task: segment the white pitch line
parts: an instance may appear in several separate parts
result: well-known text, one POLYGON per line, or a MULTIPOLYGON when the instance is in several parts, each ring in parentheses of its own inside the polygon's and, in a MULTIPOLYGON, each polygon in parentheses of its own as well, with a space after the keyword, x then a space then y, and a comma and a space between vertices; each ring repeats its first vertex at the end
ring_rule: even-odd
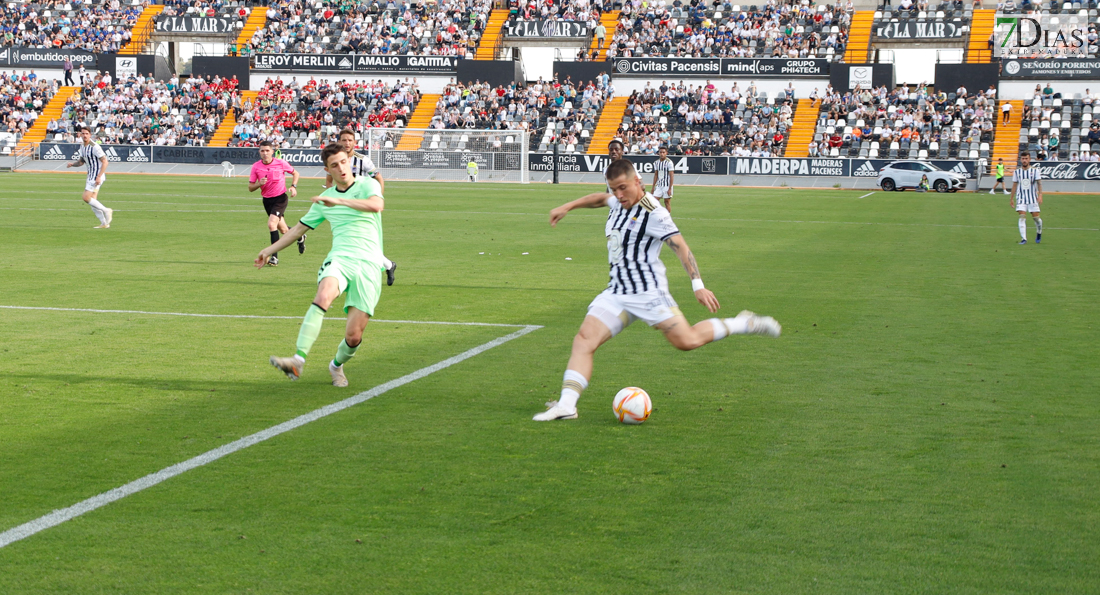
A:
POLYGON ((874 194, 875 194, 875 192, 871 192, 869 193, 859 197, 860 199, 865 198, 874 194))
POLYGON ((346 399, 320 408, 163 469, 126 484, 38 518, 0 533, 0 544, 1 548, 155 485, 188 471, 205 465, 226 456, 355 405, 432 374, 543 327, 536 325, 526 325, 521 329, 478 346, 452 357, 385 383, 346 399))
MULTIPOLYGON (((124 314, 210 318, 261 319, 279 320, 284 319, 301 319, 303 316, 281 316, 189 313, 171 312, 159 312, 128 310, 39 307, 0 305, 0 309, 76 312, 124 314)), ((382 323, 439 325, 468 326, 497 327, 527 327, 532 325, 476 322, 421 321, 403 320, 388 320, 371 318, 371 322, 382 323)), ((346 320, 346 318, 332 317, 325 316, 329 320, 346 320)))

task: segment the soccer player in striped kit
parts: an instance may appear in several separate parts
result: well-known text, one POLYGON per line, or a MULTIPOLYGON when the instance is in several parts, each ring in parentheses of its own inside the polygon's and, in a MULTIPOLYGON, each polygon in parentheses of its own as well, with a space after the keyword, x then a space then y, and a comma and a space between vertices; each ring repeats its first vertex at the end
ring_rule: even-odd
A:
POLYGON ((659 158, 654 165, 654 176, 652 186, 652 193, 655 198, 664 200, 664 205, 667 210, 671 212, 670 202, 673 196, 673 186, 674 180, 673 163, 668 157, 668 150, 666 146, 661 146, 658 151, 659 158))
POLYGON ((1036 243, 1041 243, 1042 223, 1040 216, 1040 206, 1042 202, 1041 174, 1039 170, 1030 166, 1030 154, 1023 151, 1020 155, 1020 164, 1013 173, 1013 187, 1012 194, 1015 200, 1009 204, 1014 205, 1019 217, 1019 229, 1021 237, 1019 244, 1027 244, 1027 235, 1026 214, 1030 212, 1036 227, 1036 243))
MULTIPOLYGON (((345 128, 339 133, 337 142, 345 151, 350 156, 352 172, 355 176, 363 178, 368 177, 373 178, 379 185, 380 190, 384 195, 384 180, 381 173, 369 156, 357 153, 355 149, 356 141, 356 134, 353 130, 345 128)), ((387 286, 392 286, 395 280, 396 263, 388 259, 383 254, 382 258, 387 277, 387 286)), ((334 184, 331 174, 327 174, 324 188, 331 188, 334 184)))
POLYGON ((782 326, 771 317, 759 316, 747 310, 732 318, 714 318, 690 325, 669 293, 665 268, 659 257, 662 244, 667 244, 680 260, 691 279, 696 299, 714 314, 720 308, 719 302, 711 291, 705 288, 693 254, 668 213, 651 194, 646 193, 633 165, 628 160, 621 159, 611 162, 605 175, 613 194, 594 193, 553 209, 550 214, 550 223, 553 227, 573 209, 607 207, 610 211, 605 227, 610 268, 610 281, 606 289, 593 300, 573 344, 559 400, 547 403, 548 410, 535 416, 535 422, 577 418, 577 402, 592 375, 594 353, 600 346, 638 318, 662 332, 670 343, 680 350, 691 350, 735 334, 755 334, 779 337, 782 326))
POLYGON ((108 160, 102 148, 91 140, 91 131, 87 128, 82 128, 79 133, 83 145, 78 150, 78 160, 67 164, 67 168, 87 166, 87 180, 82 200, 88 204, 101 224, 94 229, 105 229, 109 228, 113 218, 113 210, 102 204, 98 199, 98 193, 105 180, 105 175, 108 164, 108 160))

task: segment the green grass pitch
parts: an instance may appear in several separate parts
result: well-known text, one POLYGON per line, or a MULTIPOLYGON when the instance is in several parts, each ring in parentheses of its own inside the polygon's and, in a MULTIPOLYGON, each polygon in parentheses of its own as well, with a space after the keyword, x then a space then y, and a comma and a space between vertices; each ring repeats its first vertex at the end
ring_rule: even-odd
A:
MULTIPOLYGON (((1018 246, 1016 219, 1006 196, 680 187, 672 211, 726 317, 746 308, 774 316, 784 325, 782 338, 736 337, 684 354, 639 322, 597 352, 595 375, 574 421, 538 424, 529 419, 559 392, 571 340, 607 273, 603 210, 574 211, 554 230, 547 225, 548 210, 596 186, 396 183, 387 186, 386 254, 399 263, 397 284, 384 289, 377 319, 541 325, 545 327, 369 401, 256 445, 0 549, 0 593, 1095 593, 1100 583, 1100 506, 1100 309, 1100 201, 1096 195, 1047 195, 1044 243, 1018 246), (611 415, 612 395, 630 384, 650 391, 656 411, 642 426, 620 426, 611 415)), ((290 383, 266 362, 269 354, 289 355, 331 235, 327 226, 310 233, 306 255, 284 251, 279 268, 253 269, 250 261, 268 240, 263 210, 242 179, 110 175, 100 198, 117 211, 112 229, 103 232, 80 198, 83 175, 10 174, 0 177, 0 305, 295 317, 291 319, 186 318, 155 315, 0 309, 0 532, 506 335, 515 328, 371 322, 358 355, 346 366, 351 388, 333 389, 326 368, 344 324, 327 320, 301 381, 290 383)), ((671 289, 691 323, 710 316, 693 298, 687 276, 666 249, 671 289)), ((293 225, 308 203, 294 200, 287 218, 293 225)), ((319 180, 305 180, 303 194, 319 191, 319 180)))

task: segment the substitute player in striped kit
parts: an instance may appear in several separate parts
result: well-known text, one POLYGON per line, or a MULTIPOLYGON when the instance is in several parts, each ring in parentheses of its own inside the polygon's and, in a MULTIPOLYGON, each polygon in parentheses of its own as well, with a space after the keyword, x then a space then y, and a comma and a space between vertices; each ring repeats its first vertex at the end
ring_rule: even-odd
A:
POLYGON ((105 175, 108 164, 108 160, 104 151, 99 145, 92 142, 91 131, 87 128, 82 128, 79 133, 83 145, 78 150, 78 160, 67 164, 67 168, 87 166, 87 180, 82 200, 88 204, 101 224, 94 229, 108 229, 113 219, 113 210, 102 204, 98 199, 98 193, 105 180, 105 175))
POLYGON ((659 158, 654 165, 654 176, 652 184, 652 193, 655 198, 664 200, 664 205, 667 210, 671 212, 670 202, 673 196, 674 172, 673 173, 674 166, 672 161, 668 157, 668 150, 666 146, 661 146, 658 151, 659 158))
POLYGON ((573 344, 559 400, 547 403, 548 410, 535 416, 535 422, 577 418, 576 402, 592 377, 594 352, 637 318, 661 331, 672 345, 681 350, 691 350, 735 334, 755 334, 779 337, 782 328, 773 318, 744 311, 734 318, 713 318, 690 326, 669 292, 665 268, 659 257, 662 244, 668 245, 678 257, 691 279, 695 298, 711 312, 716 312, 720 306, 714 294, 704 287, 694 256, 669 214, 644 188, 631 161, 620 159, 610 163, 605 176, 614 194, 594 193, 553 209, 550 214, 550 225, 555 226, 571 209, 609 207, 609 214, 605 227, 610 268, 610 281, 606 289, 593 300, 573 344))
POLYGON ((1019 244, 1027 244, 1026 229, 1026 213, 1030 212, 1036 227, 1036 243, 1041 243, 1042 223, 1040 216, 1040 207, 1042 203, 1041 172, 1030 165, 1030 154, 1023 151, 1020 155, 1020 164, 1013 173, 1013 188, 1012 193, 1015 200, 1009 204, 1013 205, 1019 216, 1019 229, 1021 237, 1019 244))
MULTIPOLYGON (((351 161, 352 173, 356 176, 362 178, 371 177, 379 184, 380 191, 384 194, 384 178, 370 157, 356 152, 356 134, 353 130, 345 128, 339 133, 337 143, 349 154, 351 161)), ((392 286, 395 280, 396 263, 390 260, 383 255, 382 262, 387 274, 387 285, 392 286)), ((327 174, 324 188, 331 188, 334 184, 331 174, 327 174)))

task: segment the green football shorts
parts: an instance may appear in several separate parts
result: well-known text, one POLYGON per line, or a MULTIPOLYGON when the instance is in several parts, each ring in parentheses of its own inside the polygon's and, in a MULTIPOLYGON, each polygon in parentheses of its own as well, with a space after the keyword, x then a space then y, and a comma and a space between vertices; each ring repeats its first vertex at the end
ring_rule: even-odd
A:
POLYGON ((351 306, 372 316, 380 297, 382 284, 382 270, 379 266, 368 261, 337 256, 328 256, 318 271, 318 285, 324 277, 332 277, 338 280, 340 293, 347 293, 345 300, 344 310, 345 314, 351 306))

